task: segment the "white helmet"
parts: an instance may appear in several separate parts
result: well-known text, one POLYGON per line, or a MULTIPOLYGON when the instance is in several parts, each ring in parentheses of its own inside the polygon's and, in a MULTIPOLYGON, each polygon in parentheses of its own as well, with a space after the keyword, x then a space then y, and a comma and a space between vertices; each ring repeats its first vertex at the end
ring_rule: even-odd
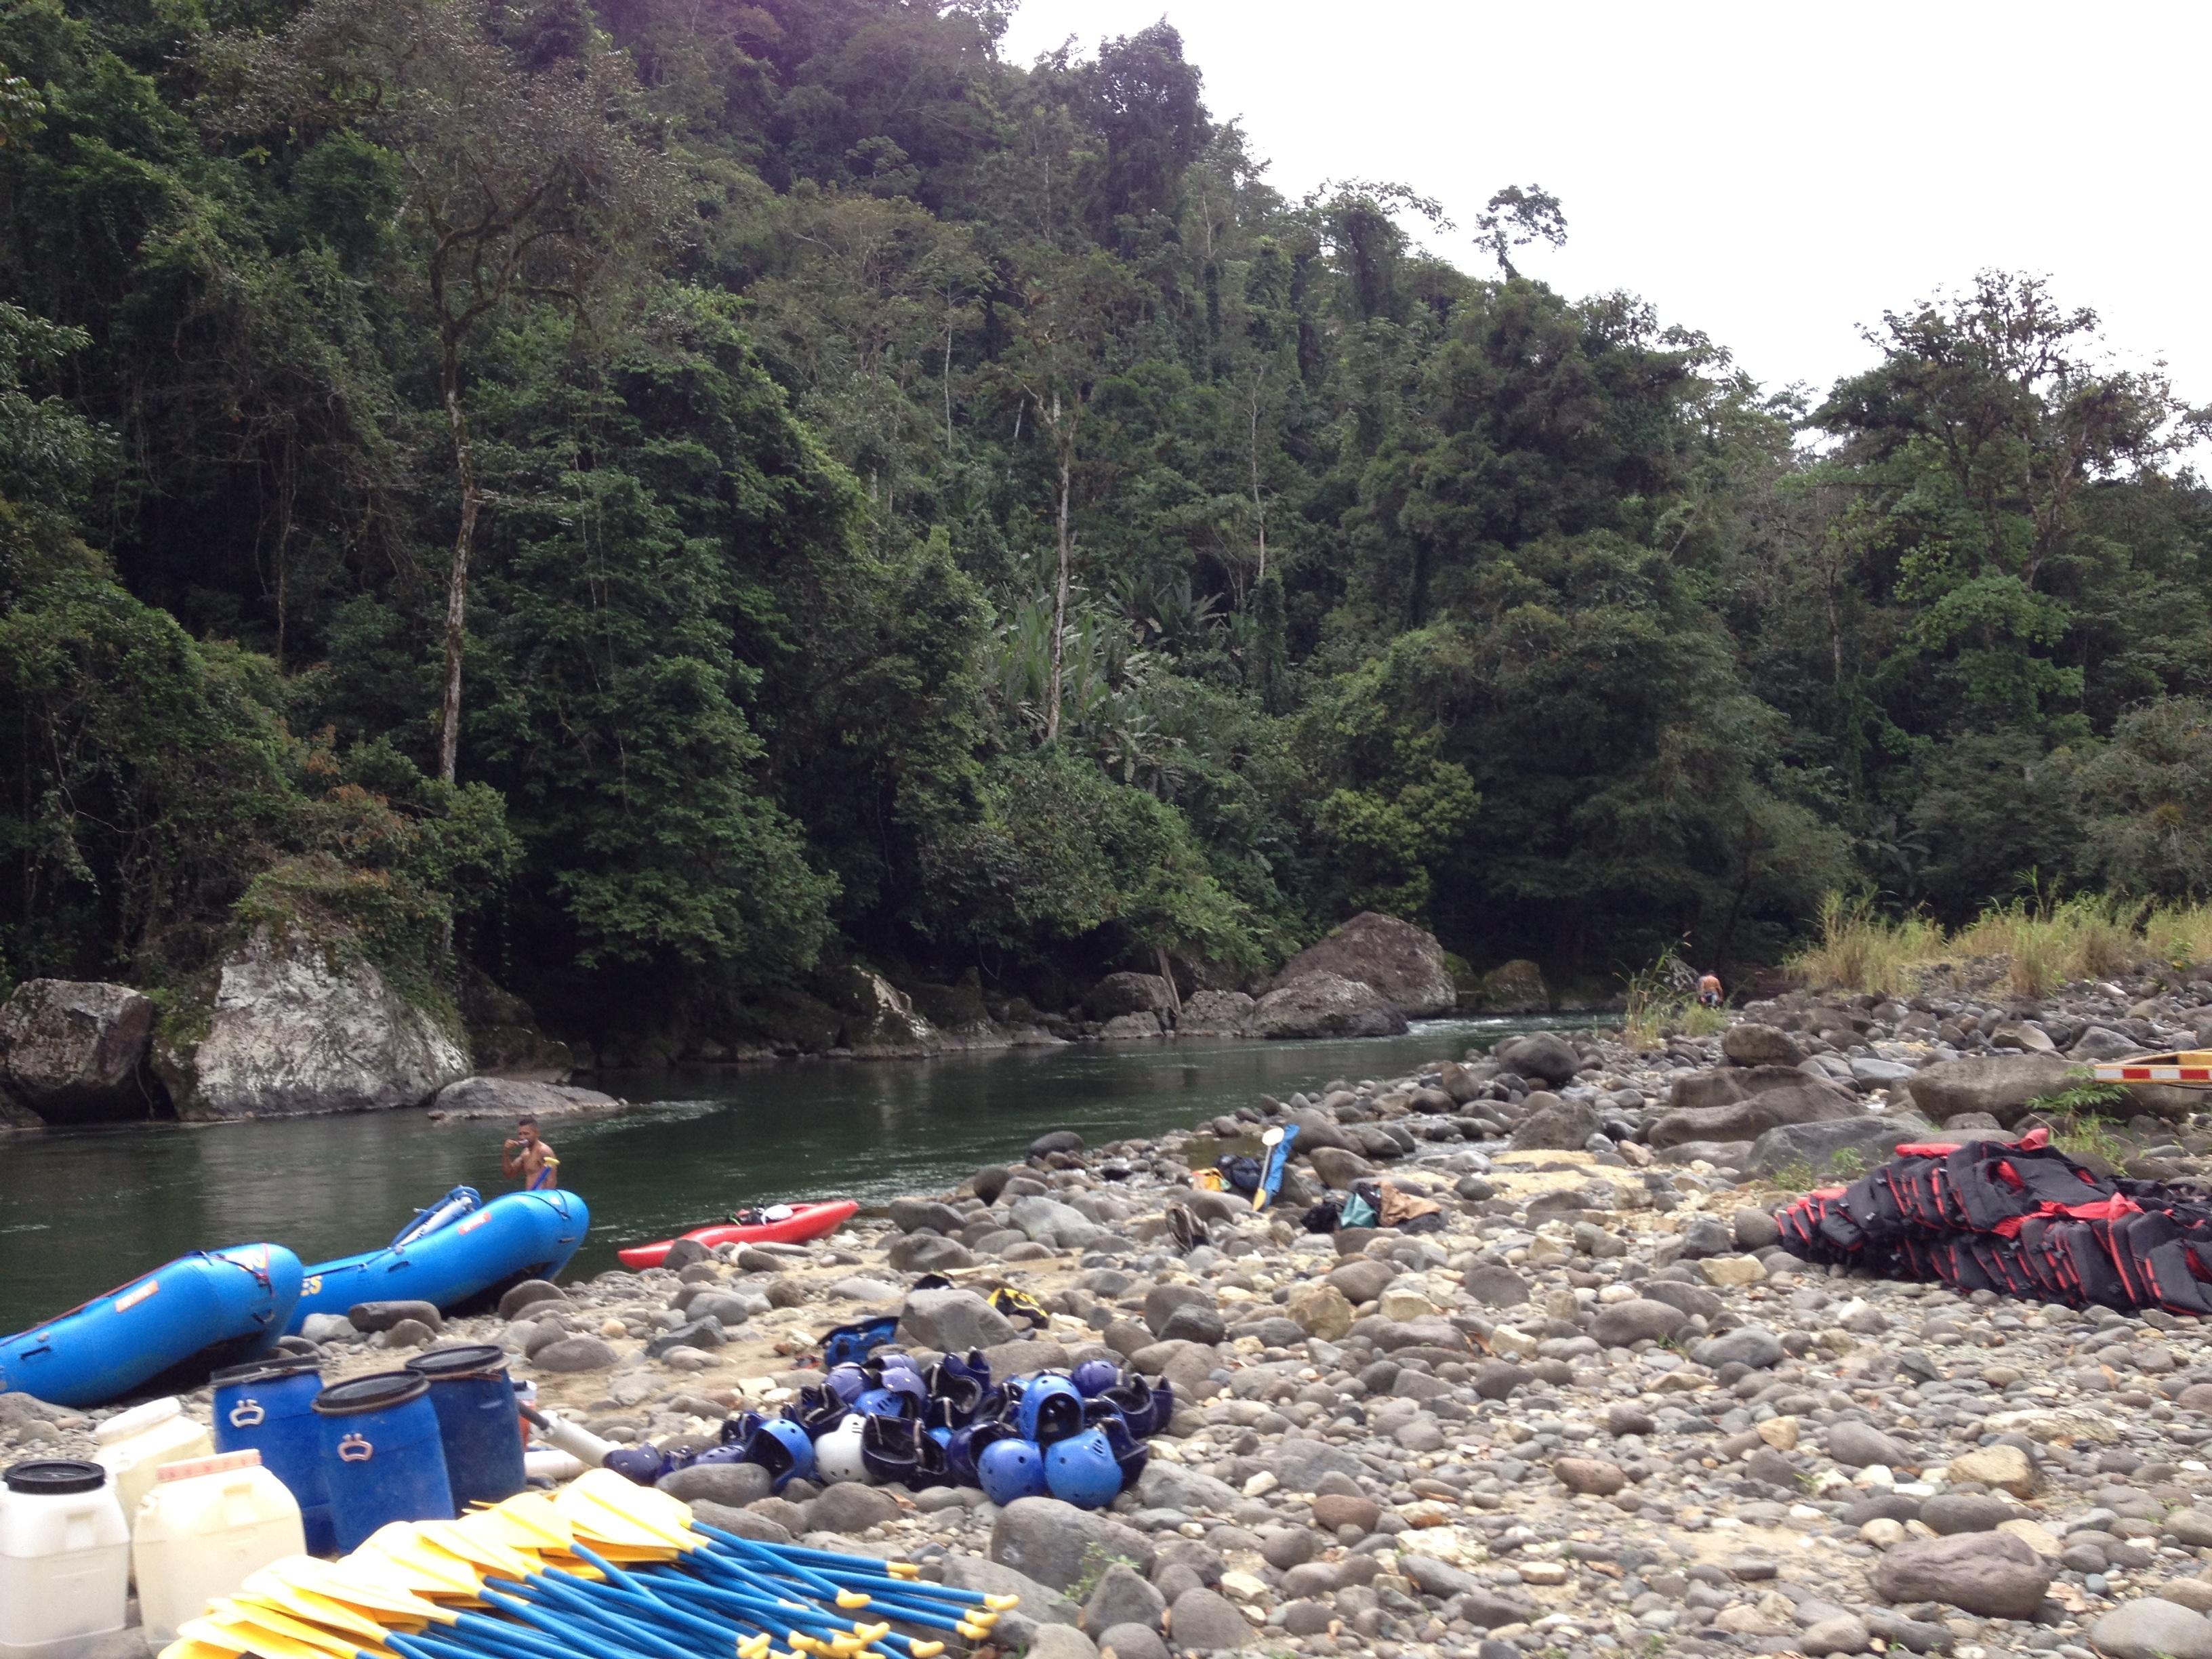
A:
POLYGON ((848 1413, 831 1431, 816 1441, 814 1449, 817 1478, 825 1483, 849 1481, 866 1482, 870 1479, 863 1460, 863 1432, 866 1419, 861 1413, 848 1413))

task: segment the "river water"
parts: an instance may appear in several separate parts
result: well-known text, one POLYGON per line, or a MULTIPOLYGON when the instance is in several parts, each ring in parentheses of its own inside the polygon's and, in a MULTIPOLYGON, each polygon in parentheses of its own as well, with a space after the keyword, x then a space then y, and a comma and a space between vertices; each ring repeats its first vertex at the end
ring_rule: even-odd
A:
MULTIPOLYGON (((657 1103, 653 1110, 545 1127, 562 1160, 562 1184, 583 1194, 593 1212, 591 1235, 571 1272, 613 1267, 615 1245, 664 1237, 749 1203, 842 1195, 869 1200, 945 1188, 983 1163, 1016 1159, 1044 1131, 1073 1127, 1093 1144, 1192 1125, 1270 1094, 1280 1097, 1331 1080, 1395 1078, 1515 1032, 1583 1022, 1538 1019, 1423 1021, 1403 1038, 1304 1042, 1200 1039, 1060 1047, 896 1062, 799 1062, 595 1079, 605 1091, 657 1103)), ((0 1138, 0 1333, 55 1314, 191 1249, 275 1241, 310 1263, 377 1246, 456 1183, 496 1192, 505 1121, 433 1122, 420 1110, 207 1126, 123 1126, 0 1138)))

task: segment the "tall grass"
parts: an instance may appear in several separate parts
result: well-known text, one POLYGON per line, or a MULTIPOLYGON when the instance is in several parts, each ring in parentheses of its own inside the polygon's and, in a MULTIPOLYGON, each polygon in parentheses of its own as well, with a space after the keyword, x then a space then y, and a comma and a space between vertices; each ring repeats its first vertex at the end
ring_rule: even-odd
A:
POLYGON ((1820 908, 1820 939, 1790 963, 1814 987, 1890 995, 1910 994, 1927 969, 1970 957, 2004 957, 2007 988, 2016 995, 2039 999, 2066 981, 2112 976, 2148 956, 2178 967, 2212 958, 2212 905, 2172 904, 2154 908, 2127 899, 2087 894, 2055 902, 1994 907, 1955 932, 1919 914, 1895 919, 1879 915, 1869 902, 1831 894, 1820 908))

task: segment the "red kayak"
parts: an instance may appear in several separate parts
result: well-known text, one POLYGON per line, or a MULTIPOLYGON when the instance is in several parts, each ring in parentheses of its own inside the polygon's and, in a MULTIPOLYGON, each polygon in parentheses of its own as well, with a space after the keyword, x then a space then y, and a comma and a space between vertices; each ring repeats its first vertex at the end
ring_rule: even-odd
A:
MULTIPOLYGON (((705 1224, 681 1235, 710 1249, 726 1243, 801 1243, 828 1235, 857 1212, 857 1201, 844 1200, 790 1206, 788 1214, 779 1219, 745 1224, 732 1220, 705 1224)), ((625 1267, 638 1270, 660 1265, 676 1242, 672 1239, 618 1249, 618 1258, 625 1267)))

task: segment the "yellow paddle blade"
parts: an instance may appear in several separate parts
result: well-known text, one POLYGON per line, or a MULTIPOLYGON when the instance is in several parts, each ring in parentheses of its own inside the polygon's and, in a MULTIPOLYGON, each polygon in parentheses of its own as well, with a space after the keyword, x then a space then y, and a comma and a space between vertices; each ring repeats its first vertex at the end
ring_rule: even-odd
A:
POLYGON ((264 1588, 253 1588, 250 1580, 232 1599, 242 1606, 265 1608, 380 1645, 387 1627, 360 1612, 343 1604, 273 1580, 264 1588))
POLYGON ((158 1659, 234 1659, 237 1650, 228 1647, 216 1646, 192 1638, 180 1637, 161 1650, 158 1659))
POLYGON ((546 1568, 592 1583, 604 1582, 605 1576, 599 1569, 574 1556, 549 1552, 542 1559, 546 1568))
POLYGON ((538 1556, 511 1547, 499 1540, 489 1529, 475 1524, 476 1516, 466 1520, 418 1522, 417 1535, 489 1575, 520 1583, 544 1570, 538 1556))
POLYGON ((332 1631, 314 1621, 301 1620, 254 1599, 235 1598, 215 1601, 210 1604, 210 1616, 220 1623, 241 1629, 248 1627, 300 1642, 343 1659, 368 1652, 383 1653, 383 1632, 379 1628, 368 1641, 332 1631))
POLYGON ((189 1649, 193 1659, 199 1659, 199 1656, 222 1655, 232 1659, 247 1651, 247 1638, 232 1636, 228 1631, 204 1618, 180 1625, 179 1640, 163 1653, 162 1659, 167 1659, 180 1648, 189 1649))
POLYGON ((375 1565, 388 1564, 388 1576, 395 1576, 419 1595, 477 1600, 481 1589, 481 1576, 468 1564, 419 1536, 413 1522, 392 1522, 373 1534, 355 1553, 370 1558, 375 1565))
POLYGON ((540 1551, 567 1551, 573 1539, 573 1527, 547 1493, 527 1491, 509 1498, 471 1520, 514 1547, 540 1551))
POLYGON ((264 1611, 258 1618, 227 1601, 216 1601, 206 1616, 180 1626, 179 1632, 243 1653, 253 1653, 265 1659, 349 1659, 357 1649, 313 1628, 264 1611), (280 1620, 299 1631, 312 1631, 319 1640, 308 1639, 277 1626, 280 1620))
POLYGON ((596 1550, 602 1542, 634 1547, 660 1547, 682 1553, 702 1542, 690 1529, 690 1506, 664 1492, 635 1485, 611 1470, 590 1469, 556 1496, 555 1504, 575 1529, 577 1538, 596 1550))
POLYGON ((310 1601, 325 1601, 372 1615, 383 1626, 419 1628, 432 1621, 453 1623, 457 1615, 412 1591, 381 1559, 356 1553, 334 1564, 301 1557, 276 1564, 246 1581, 247 1589, 270 1590, 279 1583, 310 1601))

